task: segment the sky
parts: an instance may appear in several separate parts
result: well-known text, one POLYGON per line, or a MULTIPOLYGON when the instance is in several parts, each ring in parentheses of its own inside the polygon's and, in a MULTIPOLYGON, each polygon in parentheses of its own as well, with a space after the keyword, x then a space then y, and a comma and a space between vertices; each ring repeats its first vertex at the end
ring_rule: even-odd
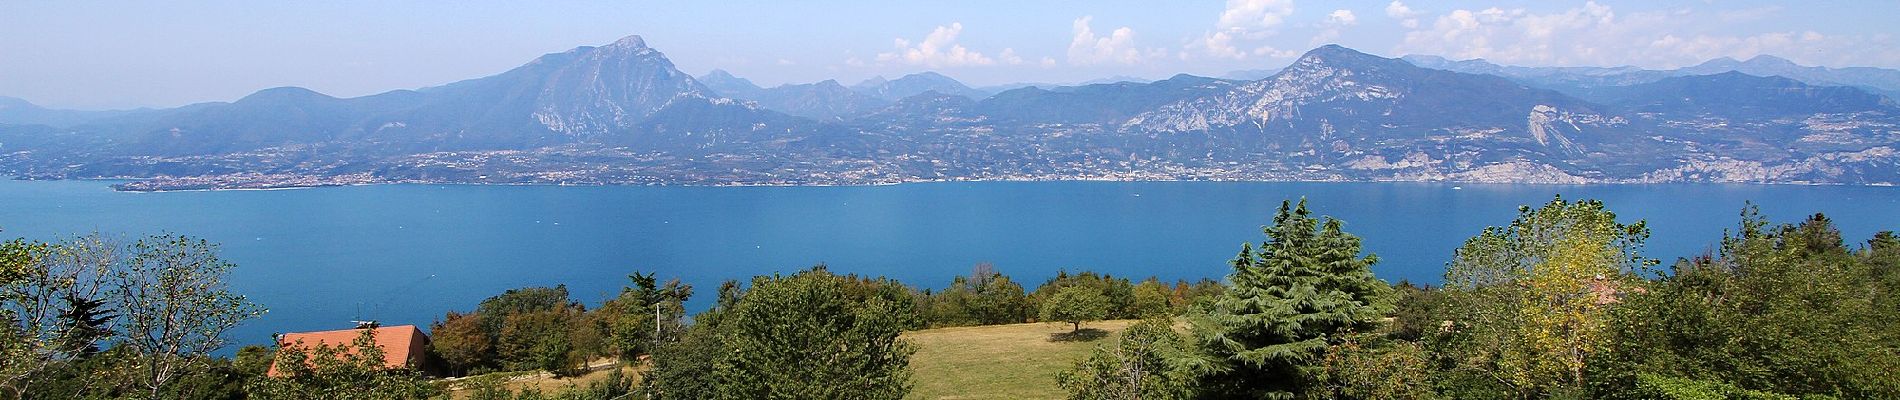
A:
POLYGON ((1675 68, 1725 56, 1742 59, 1768 53, 1808 65, 1900 68, 1899 1, 1423 1, 1228 0, 1224 1, 911 1, 865 0, 667 2, 643 1, 476 1, 448 2, 328 1, 52 2, 0 1, 0 96, 18 97, 52 108, 97 109, 176 106, 207 101, 231 101, 261 89, 296 85, 341 98, 431 86, 500 73, 544 54, 640 35, 687 73, 698 75, 720 68, 764 86, 835 79, 848 85, 872 77, 936 71, 976 86, 1023 82, 1068 83, 1115 76, 1157 79, 1181 73, 1209 76, 1284 66, 1305 51, 1330 42, 1387 57, 1420 54, 1529 66, 1621 66, 1675 68))

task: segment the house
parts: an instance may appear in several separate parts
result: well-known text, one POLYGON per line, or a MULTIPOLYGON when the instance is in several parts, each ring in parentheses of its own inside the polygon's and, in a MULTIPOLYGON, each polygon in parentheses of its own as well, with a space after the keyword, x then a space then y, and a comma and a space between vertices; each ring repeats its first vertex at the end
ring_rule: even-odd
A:
MULTIPOLYGON (((288 333, 281 335, 277 341, 281 349, 299 345, 307 351, 320 345, 335 347, 340 346, 350 353, 355 353, 352 343, 364 334, 365 330, 373 329, 376 346, 382 350, 385 368, 394 369, 408 367, 420 370, 427 374, 431 374, 435 371, 427 353, 430 343, 430 338, 414 325, 406 325, 383 327, 372 322, 360 324, 358 328, 350 329, 314 332, 288 333)), ((278 367, 274 363, 266 375, 274 377, 281 376, 278 367)))

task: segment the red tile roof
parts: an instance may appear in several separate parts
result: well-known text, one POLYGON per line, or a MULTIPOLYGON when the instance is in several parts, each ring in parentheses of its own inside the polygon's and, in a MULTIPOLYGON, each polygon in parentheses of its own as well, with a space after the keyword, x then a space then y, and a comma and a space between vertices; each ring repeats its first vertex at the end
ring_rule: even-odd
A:
MULTIPOLYGON (((384 353, 384 366, 388 368, 419 367, 423 362, 429 340, 414 324, 375 328, 375 343, 384 353)), ((355 349, 350 344, 364 333, 364 329, 345 329, 319 332, 287 333, 280 338, 280 347, 296 346, 301 342, 305 349, 311 349, 318 345, 333 346, 343 346, 348 353, 354 353, 355 349)), ((278 376, 277 367, 273 364, 267 375, 278 376)))

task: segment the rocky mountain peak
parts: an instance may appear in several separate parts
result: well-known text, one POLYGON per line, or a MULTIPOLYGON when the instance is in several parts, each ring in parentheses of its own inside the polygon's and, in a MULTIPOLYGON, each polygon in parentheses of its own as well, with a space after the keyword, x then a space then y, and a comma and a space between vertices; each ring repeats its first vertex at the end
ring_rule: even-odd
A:
POLYGON ((628 35, 604 47, 610 47, 634 49, 646 49, 648 48, 643 38, 639 35, 628 35))

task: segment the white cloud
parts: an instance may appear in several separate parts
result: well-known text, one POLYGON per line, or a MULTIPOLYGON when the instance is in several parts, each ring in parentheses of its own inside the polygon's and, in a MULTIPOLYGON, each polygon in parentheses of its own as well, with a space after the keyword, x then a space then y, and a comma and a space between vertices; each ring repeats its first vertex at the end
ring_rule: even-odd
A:
POLYGON ((1399 1, 1393 1, 1386 6, 1385 10, 1385 14, 1392 19, 1399 20, 1402 27, 1409 29, 1414 29, 1419 26, 1419 22, 1418 18, 1426 14, 1421 11, 1414 10, 1399 1))
POLYGON ((1320 31, 1309 41, 1309 45, 1315 46, 1330 42, 1339 37, 1344 28, 1350 26, 1357 24, 1357 17, 1352 11, 1344 9, 1340 9, 1328 14, 1318 25, 1320 31))
POLYGON ((927 66, 931 68, 996 65, 996 60, 979 52, 965 48, 955 42, 963 28, 959 21, 946 26, 938 26, 922 40, 914 43, 906 39, 897 38, 892 41, 896 51, 877 54, 877 61, 884 63, 898 63, 927 66))
MULTIPOLYGON (((1637 65, 1654 68, 1667 68, 1691 65, 1721 56, 1743 59, 1765 54, 1781 56, 1810 65, 1893 65, 1900 61, 1900 53, 1863 50, 1895 47, 1892 37, 1828 35, 1812 31, 1780 31, 1713 34, 1707 32, 1734 32, 1738 26, 1733 21, 1755 19, 1774 8, 1705 12, 1682 9, 1619 13, 1610 6, 1588 1, 1579 7, 1542 14, 1519 9, 1454 10, 1436 18, 1430 26, 1408 31, 1395 52, 1403 54, 1431 54, 1457 59, 1483 58, 1497 63, 1521 65, 1637 65)), ((1389 16, 1404 5, 1396 2, 1387 8, 1389 16)))
POLYGON ((1019 65, 1024 62, 1023 58, 1018 55, 1012 48, 1004 48, 999 54, 997 58, 1005 64, 1012 65, 1019 65))
POLYGON ((790 60, 781 58, 776 61, 776 65, 785 66, 796 65, 796 63, 790 60))
MULTIPOLYGON (((1264 42, 1278 32, 1278 28, 1285 24, 1286 18, 1292 15, 1294 8, 1292 0, 1228 0, 1225 8, 1216 23, 1215 30, 1190 43, 1187 47, 1211 57, 1239 60, 1261 56, 1277 58, 1285 58, 1297 53, 1277 49, 1264 42)), ((1182 59, 1189 57, 1183 52, 1182 59)))
POLYGON ((1143 58, 1142 51, 1134 45, 1134 31, 1128 27, 1121 27, 1114 30, 1106 36, 1098 36, 1091 28, 1092 16, 1084 16, 1073 21, 1073 36, 1068 51, 1068 61, 1072 64, 1084 65, 1111 62, 1130 64, 1141 62, 1143 58))
POLYGON ((1352 11, 1344 9, 1339 9, 1330 13, 1324 21, 1324 24, 1336 26, 1350 26, 1357 24, 1357 18, 1352 11))
POLYGON ((1224 11, 1217 24, 1217 29, 1252 31, 1270 29, 1281 25, 1293 11, 1293 5, 1291 0, 1228 0, 1224 11))

